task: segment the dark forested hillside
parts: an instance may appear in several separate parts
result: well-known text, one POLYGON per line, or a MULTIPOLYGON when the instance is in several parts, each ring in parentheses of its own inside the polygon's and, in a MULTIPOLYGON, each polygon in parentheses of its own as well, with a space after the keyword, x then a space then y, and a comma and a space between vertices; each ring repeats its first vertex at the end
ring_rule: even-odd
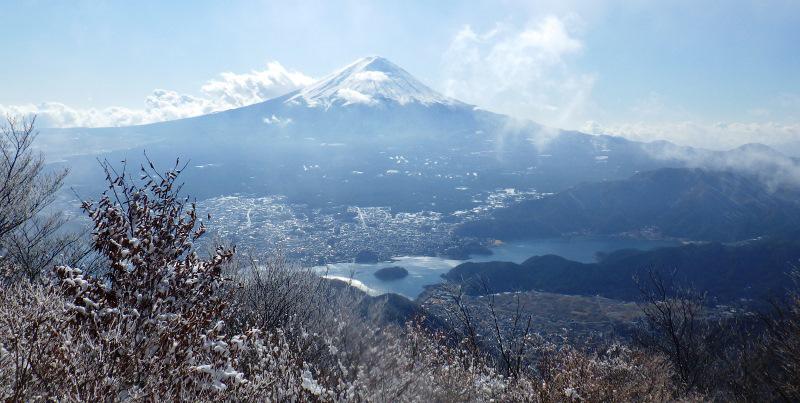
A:
POLYGON ((667 168, 639 173, 626 180, 583 184, 543 199, 526 201, 494 213, 490 218, 466 224, 459 229, 464 235, 500 238, 546 237, 570 234, 596 234, 605 235, 628 234, 726 242, 749 239, 771 234, 785 234, 800 225, 800 193, 795 189, 775 188, 758 179, 734 173, 693 169, 667 168))
POLYGON ((791 282, 786 274, 800 261, 800 242, 788 241, 762 240, 733 245, 728 245, 717 243, 693 244, 650 251, 622 250, 607 255, 600 262, 588 264, 571 261, 552 255, 532 257, 521 264, 505 262, 463 263, 444 275, 448 281, 464 283, 468 293, 475 295, 490 292, 533 290, 570 294, 595 295, 626 300, 637 300, 641 294, 634 280, 634 275, 647 276, 651 269, 668 278, 675 271, 675 282, 692 287, 701 292, 707 292, 710 302, 727 303, 752 299, 762 303, 767 296, 780 295, 791 282))

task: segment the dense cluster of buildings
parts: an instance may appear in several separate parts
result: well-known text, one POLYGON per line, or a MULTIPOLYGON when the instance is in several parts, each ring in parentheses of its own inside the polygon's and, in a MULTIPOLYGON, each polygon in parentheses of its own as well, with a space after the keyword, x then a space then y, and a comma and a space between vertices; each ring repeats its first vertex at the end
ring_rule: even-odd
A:
POLYGON ((370 251, 384 260, 393 256, 412 255, 436 255, 448 248, 458 245, 463 241, 453 235, 453 231, 459 223, 481 216, 491 210, 525 198, 540 197, 536 192, 519 192, 513 189, 503 189, 475 198, 475 208, 448 214, 432 211, 408 212, 395 212, 387 207, 336 206, 320 209, 291 203, 283 196, 250 197, 244 196, 224 196, 205 200, 199 204, 198 209, 211 215, 212 219, 207 225, 218 238, 236 244, 238 248, 255 254, 278 251, 288 258, 315 265, 327 263, 352 261, 359 252, 370 251))

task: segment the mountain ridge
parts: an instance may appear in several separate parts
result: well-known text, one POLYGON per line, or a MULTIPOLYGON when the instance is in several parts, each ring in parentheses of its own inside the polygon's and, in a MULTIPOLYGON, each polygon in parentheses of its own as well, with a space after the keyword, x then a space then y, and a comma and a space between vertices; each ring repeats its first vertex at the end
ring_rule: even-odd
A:
POLYGON ((528 201, 497 211, 489 218, 466 224, 460 228, 460 234, 503 239, 577 234, 610 235, 628 235, 646 231, 662 237, 715 241, 736 241, 768 235, 784 234, 800 224, 800 206, 797 202, 798 189, 771 189, 759 179, 749 175, 693 168, 663 168, 652 171, 638 173, 627 179, 614 181, 579 184, 549 197, 528 201))
POLYGON ((472 295, 533 290, 575 295, 598 295, 619 300, 638 301, 642 295, 635 281, 636 276, 646 281, 650 271, 677 285, 693 287, 699 293, 708 292, 709 303, 734 304, 738 303, 764 305, 769 297, 782 297, 791 283, 789 275, 800 257, 800 242, 774 239, 765 239, 732 244, 712 243, 695 243, 646 251, 636 250, 619 250, 604 256, 596 263, 580 263, 554 255, 534 256, 519 264, 508 262, 469 262, 458 265, 442 276, 448 281, 463 284, 465 293, 472 295))

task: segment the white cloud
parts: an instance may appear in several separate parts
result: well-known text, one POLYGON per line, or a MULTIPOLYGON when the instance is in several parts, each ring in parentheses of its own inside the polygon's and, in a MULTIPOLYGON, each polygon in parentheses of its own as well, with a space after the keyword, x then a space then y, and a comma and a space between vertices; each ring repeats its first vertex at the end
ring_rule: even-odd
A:
POLYGON ((575 126, 585 119, 577 120, 587 106, 595 79, 594 75, 575 72, 570 65, 570 58, 581 53, 584 46, 581 40, 575 37, 568 27, 569 20, 550 15, 520 30, 500 23, 493 29, 484 33, 477 33, 470 26, 466 26, 456 34, 443 58, 445 77, 445 91, 447 95, 496 111, 519 117, 529 118, 547 125, 562 127, 575 126))
POLYGON ((345 101, 345 104, 371 104, 375 102, 369 95, 361 93, 361 92, 347 88, 343 88, 336 91, 337 97, 345 101))
POLYGON ((266 124, 270 125, 274 125, 280 127, 284 127, 288 125, 294 121, 290 118, 280 118, 273 114, 271 117, 269 117, 263 118, 263 122, 266 124))
POLYGON ((353 76, 353 79, 359 81, 364 81, 381 82, 389 80, 388 76, 385 72, 377 71, 363 71, 359 72, 353 76))
POLYGON ((38 104, 16 105, 4 106, 0 104, 0 114, 14 116, 36 114, 39 127, 84 127, 107 126, 120 126, 145 123, 149 120, 147 110, 137 110, 120 107, 112 107, 101 109, 94 108, 84 109, 77 109, 58 102, 46 102, 38 104))
POLYGON ((266 70, 240 74, 226 72, 221 74, 221 79, 211 80, 202 86, 203 93, 210 99, 231 107, 241 107, 279 96, 313 83, 313 79, 299 72, 287 70, 279 62, 269 62, 266 70))
POLYGON ((800 123, 758 122, 728 122, 704 123, 688 120, 672 122, 646 122, 642 121, 612 124, 603 124, 593 121, 587 121, 581 129, 587 133, 616 135, 640 141, 666 140, 677 144, 714 149, 729 149, 748 143, 759 143, 771 145, 779 145, 797 142, 800 138, 800 123))
POLYGON ((753 175, 765 183, 773 190, 785 186, 795 187, 800 186, 800 165, 782 149, 778 150, 759 144, 744 145, 727 151, 713 151, 676 145, 666 142, 647 143, 644 148, 652 157, 674 161, 681 161, 691 167, 697 167, 706 169, 738 172, 753 175))
POLYGON ((228 72, 222 73, 218 79, 210 80, 200 88, 203 95, 199 97, 156 88, 145 100, 143 109, 116 107, 79 109, 57 102, 46 102, 38 104, 14 105, 0 105, 0 115, 24 115, 37 114, 40 127, 91 127, 124 126, 157 122, 195 116, 257 103, 281 95, 310 84, 313 79, 299 72, 288 70, 277 62, 269 62, 265 70, 239 74, 228 72))

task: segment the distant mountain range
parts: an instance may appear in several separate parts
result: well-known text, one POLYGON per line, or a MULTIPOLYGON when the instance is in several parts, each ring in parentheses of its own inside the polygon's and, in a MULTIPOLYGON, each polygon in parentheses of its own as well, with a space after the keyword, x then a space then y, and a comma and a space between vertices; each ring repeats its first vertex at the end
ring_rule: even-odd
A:
POLYGON ((135 165, 142 161, 144 149, 159 167, 170 167, 178 156, 191 161, 184 178, 188 191, 199 199, 237 193, 258 195, 283 194, 292 202, 318 207, 336 205, 389 206, 402 211, 430 210, 448 212, 471 209, 480 194, 506 188, 558 192, 582 182, 624 179, 637 172, 667 167, 714 166, 766 169, 777 167, 792 172, 795 162, 787 157, 751 159, 749 150, 742 159, 736 152, 713 152, 674 145, 666 142, 642 143, 611 136, 598 136, 550 128, 487 111, 438 94, 396 65, 378 56, 359 60, 305 88, 259 104, 187 119, 133 127, 50 129, 42 130, 39 143, 52 161, 72 167, 68 185, 87 197, 103 190, 102 177, 96 161, 98 156, 116 163, 123 160, 135 165))
POLYGON ((634 276, 639 276, 644 286, 649 286, 648 274, 651 269, 668 282, 672 279, 674 285, 694 288, 697 292, 708 293, 709 303, 739 304, 765 304, 768 297, 782 297, 792 284, 789 274, 800 262, 800 241, 761 240, 729 245, 717 243, 691 244, 648 251, 623 250, 610 253, 597 263, 579 263, 552 255, 532 257, 521 264, 506 262, 464 263, 454 268, 444 275, 447 281, 464 284, 466 292, 471 295, 532 290, 575 295, 598 295, 609 298, 632 301, 641 299, 640 291, 634 280, 634 276))
POLYGON ((791 233, 800 227, 800 191, 793 187, 772 187, 753 175, 698 169, 667 168, 635 174, 630 179, 581 184, 543 199, 525 201, 505 209, 496 210, 489 218, 464 224, 458 231, 463 235, 503 239, 581 235, 599 235, 676 238, 713 241, 737 241, 768 235, 781 235, 791 233))

